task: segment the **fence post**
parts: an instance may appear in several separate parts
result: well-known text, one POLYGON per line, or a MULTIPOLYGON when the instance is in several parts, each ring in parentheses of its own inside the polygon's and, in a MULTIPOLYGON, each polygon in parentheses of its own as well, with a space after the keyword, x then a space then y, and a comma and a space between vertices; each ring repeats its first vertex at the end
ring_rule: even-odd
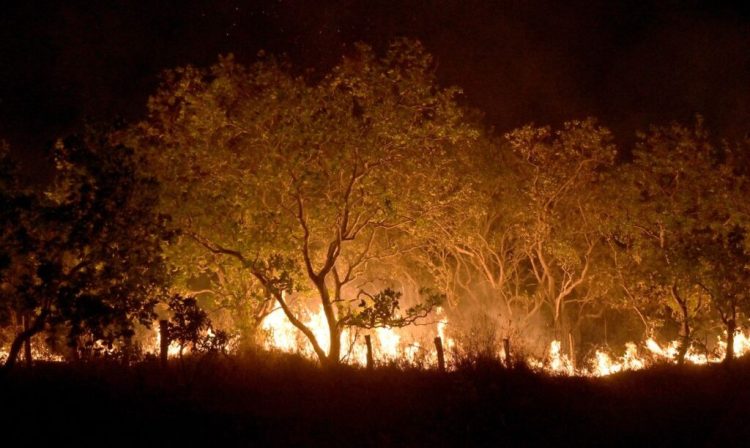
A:
POLYGON ((434 340, 435 347, 437 352, 438 366, 439 371, 444 372, 445 370, 445 362, 444 355, 443 346, 441 338, 438 335, 434 340))
POLYGON ((168 329, 168 324, 167 320, 159 320, 160 344, 160 355, 161 363, 162 367, 166 367, 168 359, 168 350, 170 343, 170 337, 168 329))
POLYGON ((371 336, 369 335, 365 335, 365 339, 367 351, 367 356, 366 360, 367 364, 367 368, 368 370, 372 370, 374 366, 373 356, 372 349, 371 336))

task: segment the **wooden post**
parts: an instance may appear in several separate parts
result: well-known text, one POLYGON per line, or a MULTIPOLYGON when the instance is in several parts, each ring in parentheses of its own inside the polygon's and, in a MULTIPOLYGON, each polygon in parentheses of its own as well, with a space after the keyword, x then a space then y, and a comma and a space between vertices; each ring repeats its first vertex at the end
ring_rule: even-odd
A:
POLYGON ((445 370, 445 363, 443 347, 441 338, 438 335, 434 340, 435 347, 437 352, 438 366, 439 371, 444 372, 445 370))
POLYGON ((170 343, 169 337, 168 324, 167 320, 159 320, 160 346, 160 355, 161 363, 162 367, 166 367, 168 359, 168 350, 170 343))
POLYGON ((509 368, 511 367, 510 343, 509 338, 508 337, 507 339, 507 337, 503 339, 503 345, 505 357, 504 357, 506 367, 509 368))
POLYGON ((365 341, 366 345, 367 353, 366 361, 368 370, 372 370, 374 366, 374 362, 373 358, 372 347, 371 336, 369 335, 365 335, 365 341))
MULTIPOLYGON (((31 368, 33 360, 32 361, 31 342, 31 336, 25 340, 24 345, 24 349, 25 363, 27 368, 31 368)), ((23 313, 22 318, 22 323, 24 332, 29 331, 29 320, 27 315, 23 313)))
POLYGON ((569 354, 571 363, 574 369, 576 366, 576 360, 574 346, 574 342, 573 337, 571 332, 568 333, 569 345, 569 354))

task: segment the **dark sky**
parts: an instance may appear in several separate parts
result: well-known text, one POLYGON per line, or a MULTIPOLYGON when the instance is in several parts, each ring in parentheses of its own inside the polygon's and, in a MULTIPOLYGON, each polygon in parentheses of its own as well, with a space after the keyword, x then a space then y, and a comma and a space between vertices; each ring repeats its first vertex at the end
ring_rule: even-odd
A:
POLYGON ((551 0, 505 1, 310 1, 118 1, 62 2, 58 6, 28 0, 0 10, 0 136, 10 141, 18 155, 31 165, 39 163, 49 141, 59 134, 74 131, 85 117, 108 120, 118 115, 133 121, 143 114, 146 97, 156 88, 160 70, 190 63, 205 66, 215 61, 218 54, 232 52, 241 60, 250 62, 259 49, 288 54, 296 66, 323 69, 335 62, 350 43, 360 40, 381 48, 394 36, 418 37, 438 59, 441 82, 463 86, 469 103, 485 112, 488 123, 503 131, 529 122, 544 124, 593 115, 615 130, 622 142, 631 139, 635 129, 672 120, 688 120, 696 113, 703 113, 714 130, 733 137, 750 132, 750 6, 739 8, 712 2, 590 0, 577 2, 551 0))

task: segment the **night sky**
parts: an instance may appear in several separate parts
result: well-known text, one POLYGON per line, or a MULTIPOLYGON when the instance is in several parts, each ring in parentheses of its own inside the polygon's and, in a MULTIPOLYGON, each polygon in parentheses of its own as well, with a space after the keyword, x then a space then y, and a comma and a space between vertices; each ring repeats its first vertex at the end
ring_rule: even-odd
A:
POLYGON ((186 64, 209 65, 221 54, 232 52, 242 61, 251 62, 260 49, 287 54, 296 67, 315 67, 319 72, 334 64, 351 43, 362 40, 382 49, 393 36, 418 37, 437 58, 441 82, 463 86, 469 104, 485 112, 487 124, 501 131, 531 122, 543 124, 594 115, 615 131, 619 141, 630 142, 635 129, 672 120, 688 120, 696 113, 703 113, 712 129, 732 139, 750 132, 750 5, 740 9, 711 2, 517 1, 411 1, 395 2, 353 1, 266 1, 246 2, 222 1, 66 2, 57 6, 31 1, 3 7, 0 17, 0 136, 10 141, 16 154, 32 169, 45 163, 42 156, 53 137, 76 130, 84 119, 109 120, 119 116, 133 122, 144 113, 146 97, 157 87, 160 70, 186 64))

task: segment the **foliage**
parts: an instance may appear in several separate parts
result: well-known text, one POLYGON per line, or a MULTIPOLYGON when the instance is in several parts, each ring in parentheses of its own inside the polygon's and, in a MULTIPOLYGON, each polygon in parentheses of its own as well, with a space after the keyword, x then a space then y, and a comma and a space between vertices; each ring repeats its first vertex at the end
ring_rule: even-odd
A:
POLYGON ((364 44, 316 82, 295 76, 286 64, 269 57, 246 68, 227 56, 207 70, 188 67, 168 72, 161 89, 149 100, 149 119, 137 129, 137 143, 168 191, 161 205, 173 215, 191 241, 183 241, 182 250, 229 256, 258 282, 259 288, 281 305, 288 317, 310 340, 321 360, 337 363, 340 353, 341 316, 347 316, 351 295, 359 292, 354 282, 364 280, 369 269, 377 263, 389 263, 417 247, 430 225, 449 211, 462 196, 463 183, 452 167, 461 160, 461 153, 479 133, 465 122, 464 113, 456 101, 459 90, 439 88, 434 77, 432 59, 417 42, 395 41, 383 59, 378 57, 364 44), (330 353, 323 352, 313 334, 294 315, 285 298, 313 295, 323 305, 332 337, 330 353))
POLYGON ((213 331, 211 320, 208 315, 198 304, 197 300, 193 297, 185 297, 175 293, 168 301, 168 307, 171 314, 167 327, 167 331, 170 340, 179 343, 181 356, 185 347, 190 347, 195 351, 212 351, 219 350, 224 351, 229 341, 229 336, 225 331, 213 331))
POLYGON ((694 331, 708 326, 710 308, 717 311, 726 325, 732 322, 728 333, 733 333, 737 313, 744 294, 746 254, 743 242, 747 221, 741 198, 746 188, 746 182, 727 147, 723 152, 712 141, 699 116, 692 128, 677 124, 653 129, 647 134, 642 134, 634 155, 633 166, 627 171, 632 189, 627 197, 630 231, 622 234, 631 260, 624 265, 639 279, 631 294, 644 296, 646 303, 662 305, 680 325, 682 344, 680 355, 681 360, 691 342, 694 331))
POLYGON ((356 299, 359 308, 340 318, 341 325, 369 329, 387 327, 403 327, 412 324, 418 320, 427 316, 434 308, 443 304, 445 299, 444 295, 423 290, 427 295, 427 299, 405 310, 403 315, 400 311, 399 301, 403 293, 387 288, 373 295, 361 290, 356 299))
POLYGON ((138 160, 129 148, 110 145, 103 133, 92 132, 84 136, 72 136, 55 145, 56 179, 45 195, 30 196, 15 209, 16 229, 9 239, 9 245, 15 252, 10 262, 11 274, 5 276, 1 300, 3 313, 23 315, 31 322, 30 327, 16 334, 6 366, 12 366, 21 343, 44 330, 51 337, 64 335, 70 348, 75 349, 83 337, 107 343, 132 336, 134 323, 150 324, 154 317, 153 308, 162 293, 168 275, 161 252, 162 245, 172 237, 166 216, 156 213, 158 186, 155 180, 138 173, 138 160))

